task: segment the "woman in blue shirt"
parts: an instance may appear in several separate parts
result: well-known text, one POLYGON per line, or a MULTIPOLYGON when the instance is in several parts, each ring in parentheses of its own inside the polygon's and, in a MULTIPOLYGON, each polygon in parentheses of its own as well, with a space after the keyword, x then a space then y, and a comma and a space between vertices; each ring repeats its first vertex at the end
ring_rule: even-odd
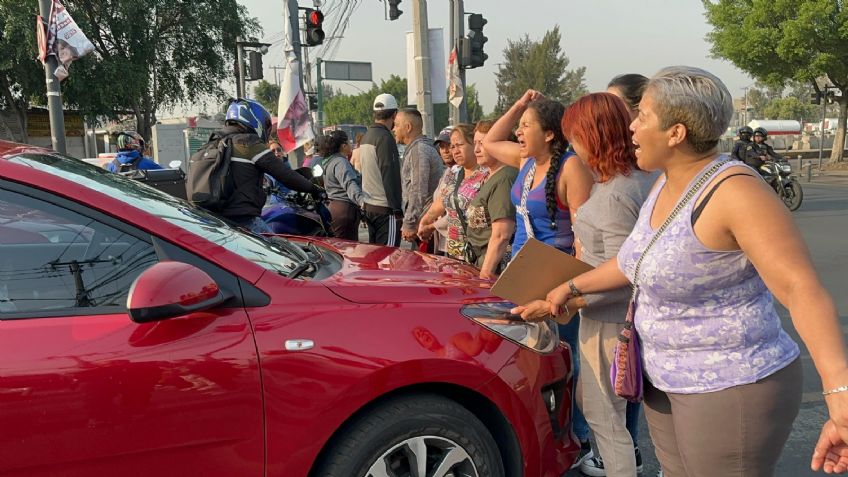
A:
MULTIPOLYGON (((594 182, 592 174, 587 166, 568 150, 568 143, 563 135, 561 123, 565 108, 561 103, 545 98, 537 91, 529 90, 502 116, 497 120, 483 140, 483 146, 490 155, 507 165, 520 170, 511 192, 512 201, 517 210, 515 237, 512 250, 514 257, 530 236, 570 254, 574 253, 574 237, 571 226, 572 216, 588 198, 594 182), (509 141, 510 133, 517 122, 517 143, 509 141)), ((580 410, 575 406, 572 423, 573 431, 581 442, 581 453, 571 468, 579 467, 582 462, 592 458, 593 454, 589 440, 589 428, 580 410)), ((565 325, 560 325, 559 332, 562 339, 569 343, 573 355, 575 384, 579 373, 578 343, 579 317, 565 325)))

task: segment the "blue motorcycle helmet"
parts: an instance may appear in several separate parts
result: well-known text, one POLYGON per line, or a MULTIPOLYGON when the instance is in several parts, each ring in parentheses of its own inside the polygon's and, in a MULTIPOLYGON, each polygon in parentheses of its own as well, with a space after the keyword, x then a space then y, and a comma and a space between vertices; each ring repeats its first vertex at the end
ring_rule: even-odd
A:
POLYGON ((231 101, 227 109, 225 119, 227 123, 234 122, 242 125, 253 131, 261 138, 263 142, 268 142, 272 124, 271 115, 260 103, 254 100, 239 98, 231 101))

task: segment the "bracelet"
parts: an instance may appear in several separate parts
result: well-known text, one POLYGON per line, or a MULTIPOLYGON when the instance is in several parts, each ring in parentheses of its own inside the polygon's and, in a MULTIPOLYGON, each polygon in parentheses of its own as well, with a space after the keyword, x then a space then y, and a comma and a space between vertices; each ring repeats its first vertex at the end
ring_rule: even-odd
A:
POLYGON ((567 284, 570 290, 572 296, 577 297, 582 296, 583 293, 574 285, 573 280, 568 280, 567 284))
POLYGON ((843 392, 848 391, 848 385, 845 385, 829 390, 821 392, 823 396, 827 396, 829 395, 843 392))

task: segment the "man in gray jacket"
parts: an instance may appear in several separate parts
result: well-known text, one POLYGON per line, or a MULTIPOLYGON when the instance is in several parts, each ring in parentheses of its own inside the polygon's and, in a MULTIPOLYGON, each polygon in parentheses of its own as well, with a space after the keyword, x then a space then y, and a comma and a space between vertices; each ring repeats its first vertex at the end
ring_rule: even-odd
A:
POLYGON ((443 162, 431 139, 422 134, 423 122, 421 114, 418 110, 411 108, 401 109, 396 118, 393 130, 397 143, 406 145, 403 158, 401 172, 403 215, 401 233, 404 240, 411 242, 417 241, 417 234, 418 226, 421 215, 429 205, 443 173, 443 162))
POLYGON ((398 247, 400 243, 401 235, 402 198, 400 174, 400 160, 396 142, 391 132, 398 109, 397 101, 392 95, 383 93, 377 96, 373 105, 375 124, 369 127, 361 141, 359 154, 362 177, 362 188, 367 197, 363 205, 364 219, 368 227, 369 243, 398 247))

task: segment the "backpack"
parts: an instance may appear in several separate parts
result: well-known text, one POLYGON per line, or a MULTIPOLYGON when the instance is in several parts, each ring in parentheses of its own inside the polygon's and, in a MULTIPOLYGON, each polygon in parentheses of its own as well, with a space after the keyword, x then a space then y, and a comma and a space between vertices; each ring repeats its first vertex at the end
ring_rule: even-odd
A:
POLYGON ((129 162, 125 163, 121 163, 117 157, 113 159, 112 163, 115 168, 115 172, 119 173, 123 173, 130 172, 138 170, 138 165, 144 157, 140 153, 139 156, 129 162))
POLYGON ((190 157, 188 167, 188 174, 186 180, 186 195, 188 200, 195 205, 214 212, 220 212, 227 204, 235 189, 231 171, 232 142, 230 138, 217 132, 211 135, 207 143, 190 157))

